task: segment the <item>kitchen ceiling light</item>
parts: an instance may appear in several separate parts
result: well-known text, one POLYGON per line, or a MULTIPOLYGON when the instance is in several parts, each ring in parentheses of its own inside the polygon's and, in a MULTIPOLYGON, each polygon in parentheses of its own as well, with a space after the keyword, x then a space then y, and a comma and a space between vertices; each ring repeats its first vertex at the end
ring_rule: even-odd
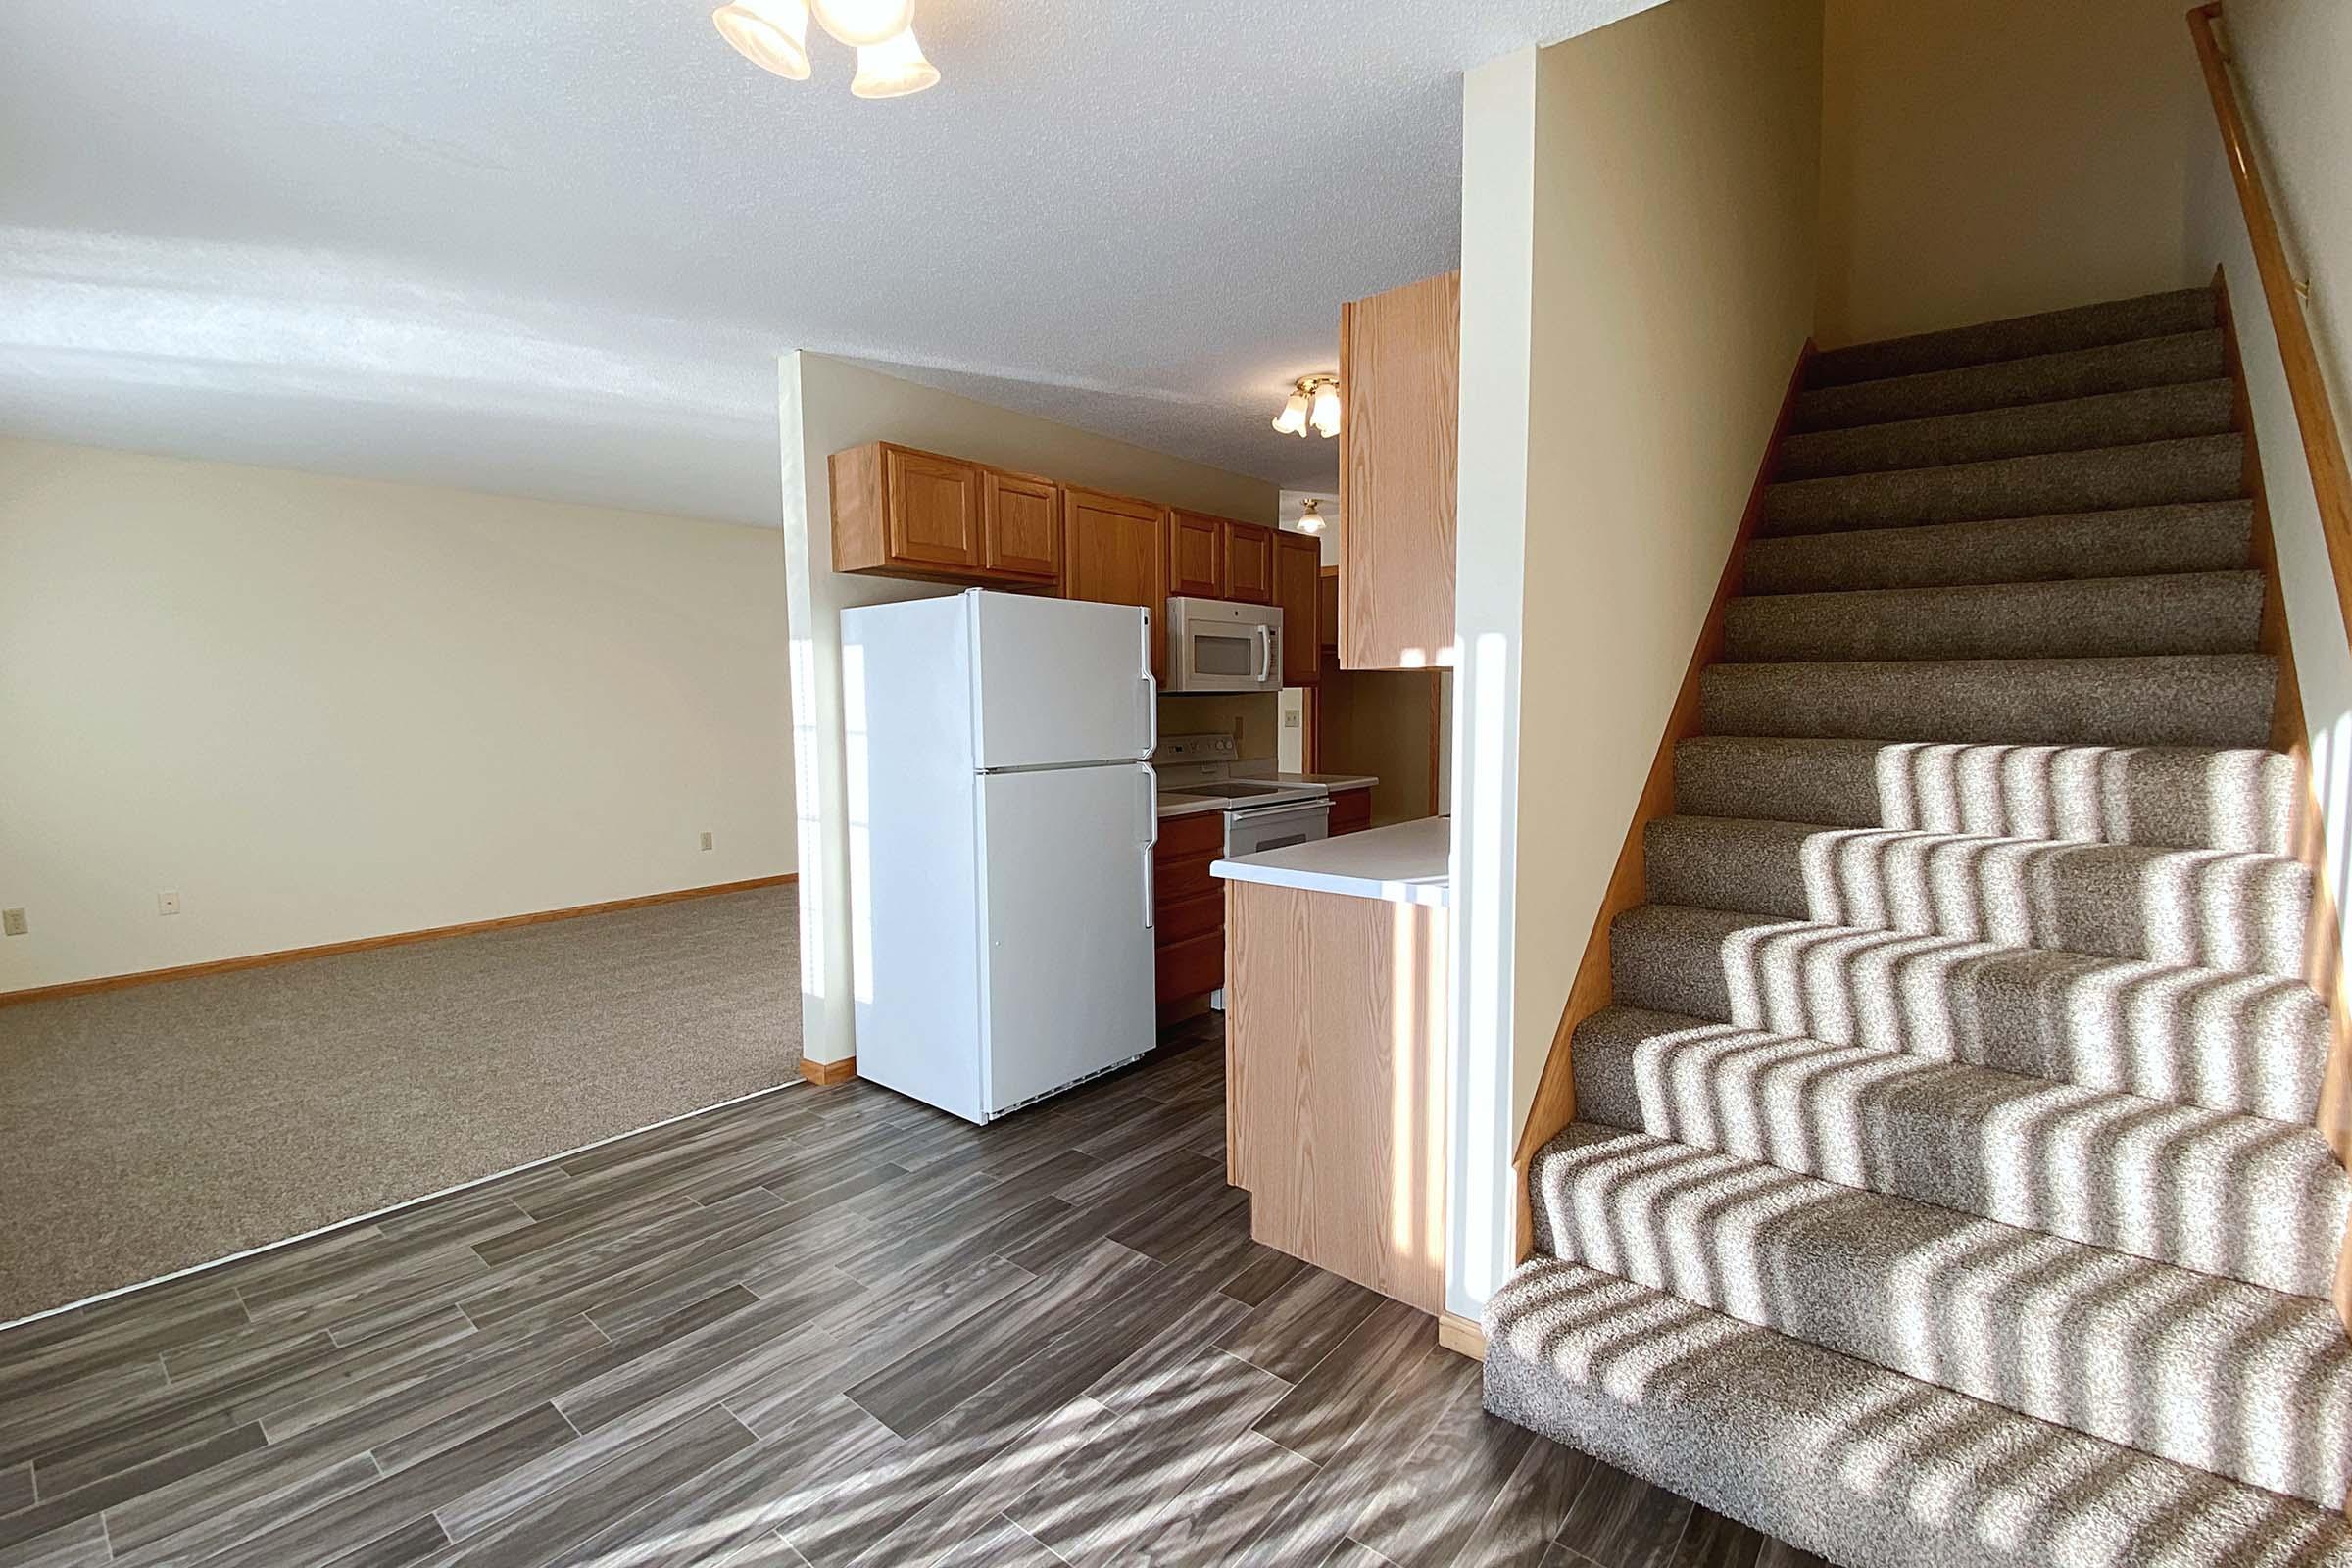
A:
POLYGON ((1297 531, 1309 535, 1318 535, 1323 532, 1326 520, 1319 512, 1320 498, 1310 498, 1304 502, 1301 515, 1297 522, 1297 531))
POLYGON ((1330 375, 1316 375, 1298 379, 1279 416, 1272 421, 1274 429, 1280 433, 1304 437, 1310 425, 1326 438, 1336 436, 1341 426, 1342 413, 1338 379, 1330 375))
POLYGON ((1304 390, 1295 390, 1288 399, 1282 412, 1272 422, 1272 427, 1280 434, 1304 436, 1311 401, 1304 390))
POLYGON ((940 72, 924 57, 910 27, 881 43, 858 48, 858 68, 851 92, 861 98, 874 99, 904 96, 923 91, 940 81, 940 72))
POLYGON ((814 14, 819 24, 840 43, 853 47, 879 46, 909 30, 915 9, 914 0, 813 0, 814 14))
POLYGON ((761 68, 790 80, 808 80, 811 74, 811 63, 805 44, 809 12, 803 0, 736 0, 713 13, 713 21, 719 32, 736 51, 761 68))
POLYGON ((1335 437, 1341 431, 1342 410, 1338 383, 1334 380, 1325 380, 1316 387, 1312 395, 1312 407, 1309 421, 1320 436, 1327 439, 1335 437))

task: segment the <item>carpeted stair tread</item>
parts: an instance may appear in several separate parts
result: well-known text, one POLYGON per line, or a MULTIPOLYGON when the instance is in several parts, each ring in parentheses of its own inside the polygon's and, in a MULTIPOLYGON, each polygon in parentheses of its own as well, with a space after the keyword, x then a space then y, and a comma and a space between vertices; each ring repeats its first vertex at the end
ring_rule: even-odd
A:
POLYGON ((2339 1513, 1971 1398, 1574 1263, 1539 1256, 1520 1266, 1485 1309, 1485 1404, 1492 1413, 1592 1454, 1779 1539, 1852 1568, 2352 1568, 2352 1530, 2339 1513))
POLYGON ((2213 379, 2230 373, 2223 333, 2212 328, 2026 358, 1813 389, 1800 394, 1792 423, 1795 431, 1808 432, 2066 400, 2133 389, 2213 379))
POLYGON ((2249 851, 2279 855, 2291 853, 2302 791, 2293 758, 2264 749, 1981 745, 1838 739, 1716 736, 1683 741, 1675 754, 1676 806, 1682 815, 1787 819, 1838 827, 2249 851))
POLYGON ((1648 896, 1656 901, 1863 929, 1900 930, 2025 947, 2285 975, 2302 973, 2314 880, 2310 868, 2293 858, 2241 852, 1937 834, 1888 829, 1846 829, 1773 820, 1675 815, 1651 821, 1643 834, 1648 896))
POLYGON ((1765 536, 1844 531, 2234 499, 2243 498, 2242 436, 2223 434, 2111 447, 1773 483, 1767 489, 1759 532, 1765 536))
POLYGON ((2076 399, 1975 411, 1791 435, 1781 446, 1774 477, 1792 480, 1946 466, 2016 457, 2126 446, 2228 433, 2234 422, 2234 387, 2224 378, 2102 393, 2076 399))
POLYGON ((2218 325, 2217 302, 2211 288, 2192 288, 2079 307, 1822 351, 1808 362, 1806 385, 1819 388, 2078 351, 2140 339, 2210 330, 2218 325))
POLYGON ((1617 1127, 1579 1120, 1543 1148, 1530 1163, 1537 1249, 1924 1382, 2308 1501, 2339 1505, 2352 1475, 2352 1345, 2328 1300, 2186 1269, 1617 1127))
POLYGON ((1716 664, 1702 672, 1702 734, 2063 745, 2147 745, 2256 748, 2269 744, 2278 674, 2275 661, 2260 655, 2199 655, 2106 659, 1941 661, 1716 664))
POLYGON ((2252 502, 2243 499, 2174 506, 1753 539, 1746 552, 1742 592, 1751 595, 1945 586, 2222 571, 2243 568, 2250 563, 2252 502))
POLYGON ((1617 1004, 1844 1045, 1858 1045, 2305 1126, 2317 1112, 2331 1032, 2326 1004, 2301 980, 2049 950, 2018 949, 1935 935, 1858 929, 1651 902, 1618 916, 1610 932, 1611 979, 1617 1004))
POLYGON ((2241 571, 1742 597, 1728 605, 1722 659, 1735 662, 2079 658, 2250 653, 2258 648, 2265 585, 2259 571, 2241 571))
POLYGON ((1827 1180, 2285 1293, 2326 1296, 2352 1202, 2352 1184, 2316 1129, 1909 1054, 1619 1005, 1597 1012, 1575 1030, 1572 1056, 1578 1117, 1827 1180))

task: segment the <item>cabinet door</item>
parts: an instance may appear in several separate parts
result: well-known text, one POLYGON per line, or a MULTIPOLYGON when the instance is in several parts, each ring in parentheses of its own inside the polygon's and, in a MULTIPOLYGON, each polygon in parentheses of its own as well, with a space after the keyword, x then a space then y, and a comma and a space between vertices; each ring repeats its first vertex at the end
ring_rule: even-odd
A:
POLYGON ((1226 590, 1227 599, 1256 604, 1274 603, 1274 558, 1275 530, 1250 524, 1229 521, 1223 524, 1226 590))
POLYGON ((974 569, 982 565, 980 473, 975 465, 895 447, 883 449, 891 560, 894 564, 919 567, 974 569))
POLYGON ((1048 581, 1059 578, 1062 555, 1058 487, 1051 480, 988 469, 982 471, 984 564, 991 571, 1048 581))
POLYGON ((1154 673, 1164 676, 1164 660, 1163 510, 1148 502, 1076 488, 1062 490, 1064 598, 1143 607, 1151 612, 1154 673))
POLYGON ((1319 680, 1319 650, 1320 548, 1315 538, 1284 532, 1275 536, 1275 601, 1284 615, 1284 686, 1306 687, 1319 680))
POLYGON ((1341 664, 1349 669, 1393 669, 1449 662, 1455 631, 1453 612, 1458 416, 1460 279, 1454 272, 1347 305, 1342 314, 1341 368, 1344 408, 1341 441, 1341 664))
POLYGON ((1171 513, 1168 533, 1168 596, 1222 598, 1226 596, 1224 520, 1179 511, 1171 513))
POLYGON ((1317 627, 1321 648, 1332 651, 1336 659, 1339 622, 1339 567, 1320 568, 1317 598, 1317 627))

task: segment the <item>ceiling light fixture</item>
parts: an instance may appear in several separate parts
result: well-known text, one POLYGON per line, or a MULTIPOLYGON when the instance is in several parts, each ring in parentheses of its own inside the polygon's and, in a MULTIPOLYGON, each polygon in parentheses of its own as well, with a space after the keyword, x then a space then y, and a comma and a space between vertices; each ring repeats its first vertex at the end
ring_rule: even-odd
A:
POLYGON ((736 51, 763 69, 789 80, 808 80, 813 73, 806 39, 811 16, 835 40, 858 49, 858 69, 851 89, 856 96, 868 99, 906 96, 939 83, 940 71, 925 58, 911 28, 914 0, 732 0, 712 14, 718 31, 736 51))
POLYGON ((1304 437, 1310 425, 1325 438, 1335 437, 1341 428, 1342 408, 1338 378, 1327 374, 1301 378, 1297 382, 1282 411, 1272 422, 1273 428, 1280 433, 1304 437))
POLYGON ((1318 535, 1323 532, 1326 520, 1320 513, 1320 498, 1310 498, 1303 503, 1302 513, 1296 525, 1298 532, 1309 535, 1318 535))

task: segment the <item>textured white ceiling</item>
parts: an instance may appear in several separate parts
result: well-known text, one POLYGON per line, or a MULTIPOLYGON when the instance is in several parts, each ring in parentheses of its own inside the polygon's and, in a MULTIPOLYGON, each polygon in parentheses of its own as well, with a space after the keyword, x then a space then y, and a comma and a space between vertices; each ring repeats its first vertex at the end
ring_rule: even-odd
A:
POLYGON ((731 54, 708 23, 710 0, 142 0, 134 6, 0 3, 0 432, 773 523, 777 514, 774 357, 794 347, 817 350, 1298 488, 1329 488, 1334 445, 1278 436, 1266 425, 1289 378, 1333 366, 1339 302, 1456 265, 1461 71, 1530 43, 1556 41, 1656 0, 921 0, 917 28, 946 82, 915 99, 866 104, 848 95, 851 54, 818 37, 815 81, 780 82, 731 54))

